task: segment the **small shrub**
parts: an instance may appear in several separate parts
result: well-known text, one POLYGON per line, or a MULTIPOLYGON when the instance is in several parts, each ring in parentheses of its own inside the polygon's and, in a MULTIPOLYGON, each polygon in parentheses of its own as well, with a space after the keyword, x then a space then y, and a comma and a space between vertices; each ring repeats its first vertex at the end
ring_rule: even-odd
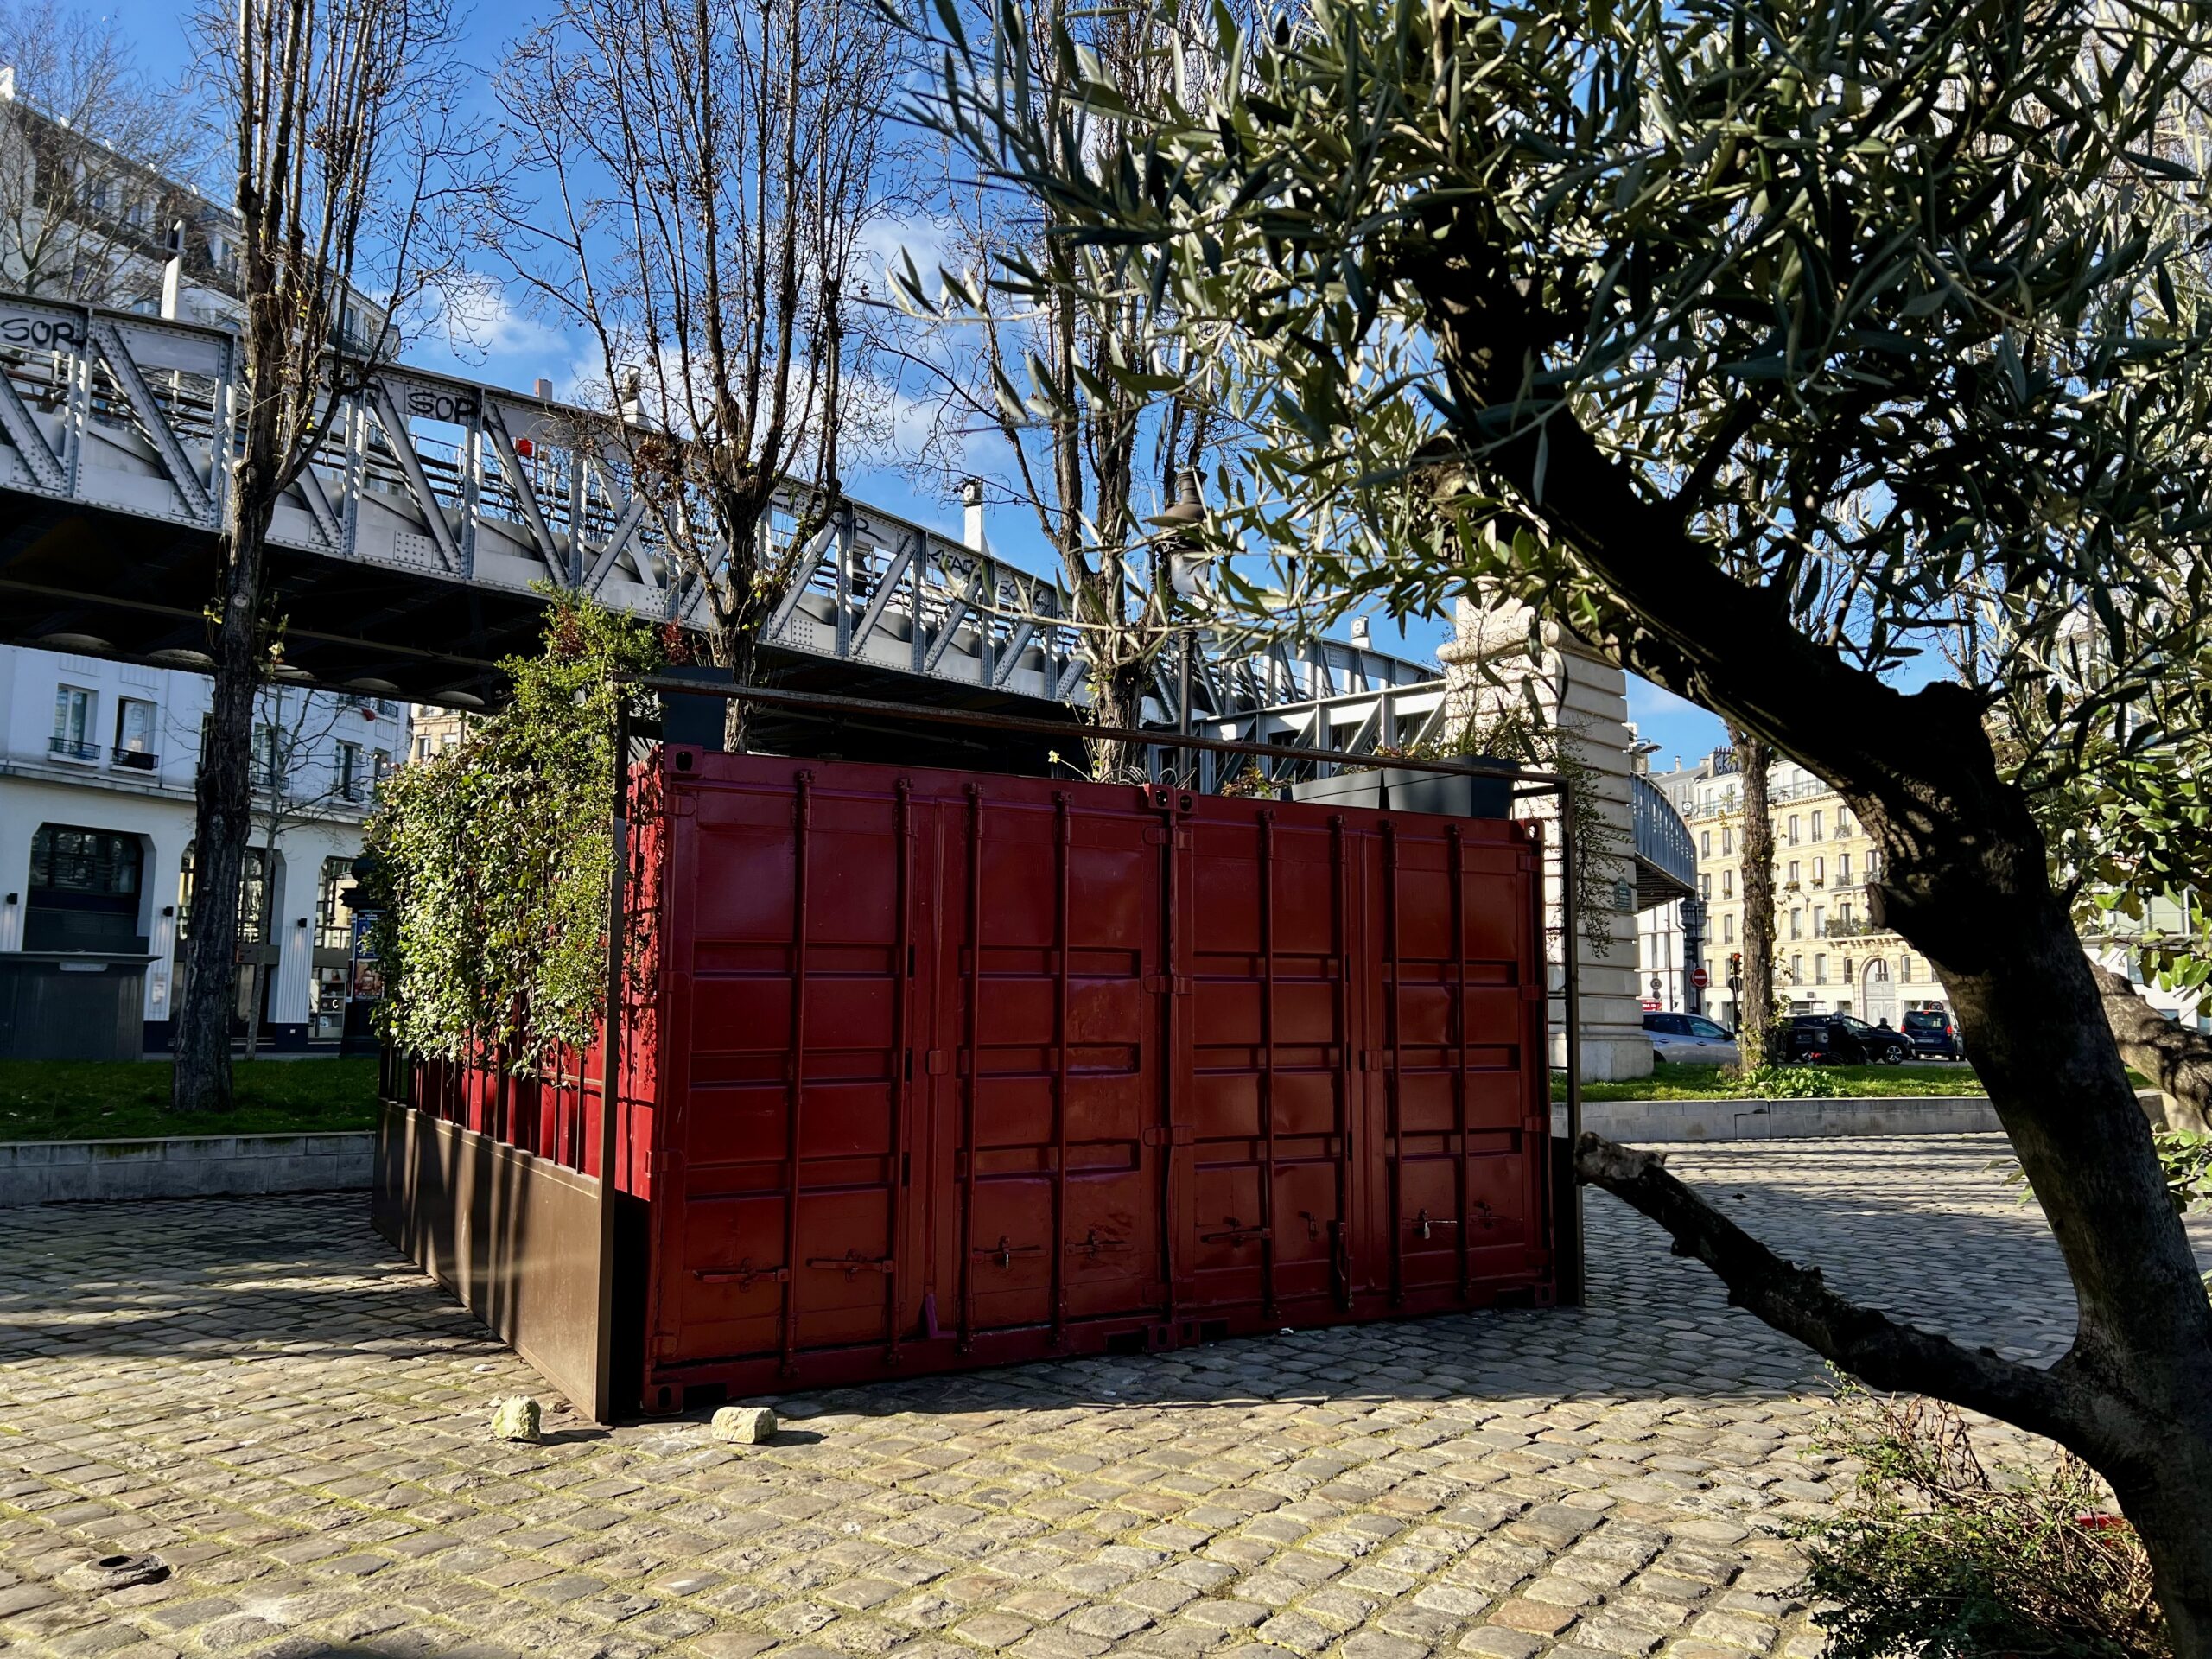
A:
POLYGON ((1956 1410, 1940 1402, 1914 1398, 1878 1399, 1848 1386, 1822 1445, 1863 1465, 1852 1505, 1799 1531, 1809 1554, 1808 1593, 1831 1606, 1818 1616, 1829 1637, 1828 1659, 1992 1659, 1998 1656, 2058 1659, 2165 1659, 2171 1650, 2155 1599, 2149 1561, 2133 1529, 2107 1509, 2108 1494, 2086 1465, 2063 1452, 2047 1467, 1985 1468, 1956 1410))
POLYGON ((1823 1098, 1838 1093, 1834 1081, 1815 1067, 1770 1065, 1738 1071, 1731 1076, 1730 1092, 1745 1097, 1784 1099, 1823 1098))

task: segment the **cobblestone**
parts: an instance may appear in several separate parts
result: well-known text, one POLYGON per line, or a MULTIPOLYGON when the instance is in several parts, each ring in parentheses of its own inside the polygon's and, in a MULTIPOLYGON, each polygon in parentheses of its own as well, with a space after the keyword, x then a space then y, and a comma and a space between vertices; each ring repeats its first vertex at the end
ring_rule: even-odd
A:
MULTIPOLYGON (((0 1239, 0 1646, 16 1654, 388 1659, 806 1659, 1266 1655, 1513 1659, 1815 1659, 1821 1639, 1794 1589, 1800 1567, 1779 1524, 1835 1500, 1812 1433, 1826 1379, 1813 1358, 1726 1305, 1714 1281, 1608 1198, 1589 1197, 1589 1307, 1480 1313, 903 1382, 772 1401, 791 1433, 759 1447, 715 1442, 701 1414, 597 1430, 368 1230, 359 1196, 314 1195, 16 1210, 0 1239), (102 1599, 58 1587, 69 1565, 121 1549, 161 1553, 171 1580, 102 1599), (522 1392, 548 1401, 542 1446, 493 1443, 483 1427, 493 1402, 522 1392)), ((1959 1139, 1678 1147, 1674 1164, 1782 1250, 1821 1263, 1844 1290, 2008 1354, 2051 1356, 2071 1332, 2071 1297, 2045 1228, 1986 1167, 1999 1142, 1959 1139)))

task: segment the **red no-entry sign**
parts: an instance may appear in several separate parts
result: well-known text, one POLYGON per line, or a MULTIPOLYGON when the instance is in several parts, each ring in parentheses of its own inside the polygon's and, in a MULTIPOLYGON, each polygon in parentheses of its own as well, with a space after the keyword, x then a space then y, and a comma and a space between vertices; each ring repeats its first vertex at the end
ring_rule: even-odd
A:
POLYGON ((1690 976, 1690 982, 1694 988, 1700 989, 1706 988, 1709 983, 1709 976, 1707 969, 1702 965, 1693 969, 1690 976))

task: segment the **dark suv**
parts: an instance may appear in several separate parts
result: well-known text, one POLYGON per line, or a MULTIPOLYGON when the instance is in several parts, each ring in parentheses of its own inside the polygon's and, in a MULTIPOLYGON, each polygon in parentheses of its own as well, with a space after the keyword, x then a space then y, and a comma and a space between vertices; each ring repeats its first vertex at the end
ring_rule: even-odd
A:
POLYGON ((1842 1014, 1817 1014, 1792 1016, 1787 1023, 1788 1059, 1792 1062, 1857 1065, 1899 1062, 1911 1055, 1914 1046, 1904 1033, 1871 1025, 1842 1014))
POLYGON ((1949 1014, 1941 1009, 1908 1011, 1901 1016, 1901 1032, 1910 1041, 1916 1056, 1955 1059, 1962 1058, 1962 1051, 1949 1014))

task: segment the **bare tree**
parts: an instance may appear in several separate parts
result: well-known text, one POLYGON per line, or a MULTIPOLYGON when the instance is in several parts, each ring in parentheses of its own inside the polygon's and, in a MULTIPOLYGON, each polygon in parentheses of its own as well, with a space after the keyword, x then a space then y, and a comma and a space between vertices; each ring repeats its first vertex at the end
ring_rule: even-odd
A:
POLYGON ((0 5, 0 283, 30 296, 123 306, 158 294, 166 236, 173 222, 205 214, 208 204, 177 186, 201 161, 191 100, 144 73, 117 21, 47 0, 0 5))
POLYGON ((464 89, 450 55, 455 29, 448 0, 239 0, 235 10, 204 17, 207 57, 234 151, 236 208, 239 222, 239 409, 213 619, 213 707, 197 785, 198 905, 177 1030, 174 1104, 181 1110, 226 1107, 231 1093, 226 979, 235 950, 238 879, 252 825, 251 750, 256 702, 279 627, 264 594, 264 545, 276 502, 308 462, 341 403, 397 354, 404 323, 457 264, 451 208, 474 141, 455 114, 464 89))
MULTIPOLYGON (((898 30, 872 0, 563 0, 549 21, 515 44, 497 86, 514 163, 514 188, 497 195, 498 249, 549 315, 584 327, 594 341, 603 378, 594 391, 624 418, 618 461, 662 530, 675 568, 666 573, 671 616, 705 621, 713 660, 744 684, 757 679, 765 623, 842 508, 841 448, 881 406, 866 376, 869 323, 853 289, 866 232, 886 213, 899 188, 901 136, 885 110, 900 73, 898 30)), ((747 705, 728 702, 725 741, 746 747, 747 705)))
MULTIPOLYGON (((1177 334, 1154 308, 1096 279, 1103 256, 1065 234, 1049 195, 1022 178, 975 168, 973 144, 951 146, 942 186, 947 245, 932 294, 910 259, 893 278, 906 308, 931 326, 905 359, 927 379, 932 420, 915 461, 941 479, 969 472, 969 441, 981 435, 1003 446, 1007 464, 982 486, 1033 516, 1069 586, 1097 723, 1128 728, 1140 725, 1146 686, 1163 647, 1180 636, 1168 571, 1177 551, 1172 527, 1148 521, 1179 499, 1218 435, 1217 412, 1185 364, 1177 334)), ((1196 43, 1209 37, 1209 8, 1188 0, 1166 7, 1081 9, 1062 0, 1007 0, 1023 16, 1022 50, 998 88, 1052 134, 1056 166, 1074 167, 1099 143, 1118 143, 1162 103, 1180 70, 1186 84, 1208 79, 1215 63, 1196 43), (1111 86, 1115 97, 1058 120, 1077 102, 1076 67, 1053 49, 1059 37, 1080 40, 1089 54, 1087 86, 1111 86)), ((1131 763, 1123 743, 1093 741, 1092 775, 1120 777, 1131 763)), ((958 134, 963 116, 942 102, 925 111, 925 120, 958 134)))

